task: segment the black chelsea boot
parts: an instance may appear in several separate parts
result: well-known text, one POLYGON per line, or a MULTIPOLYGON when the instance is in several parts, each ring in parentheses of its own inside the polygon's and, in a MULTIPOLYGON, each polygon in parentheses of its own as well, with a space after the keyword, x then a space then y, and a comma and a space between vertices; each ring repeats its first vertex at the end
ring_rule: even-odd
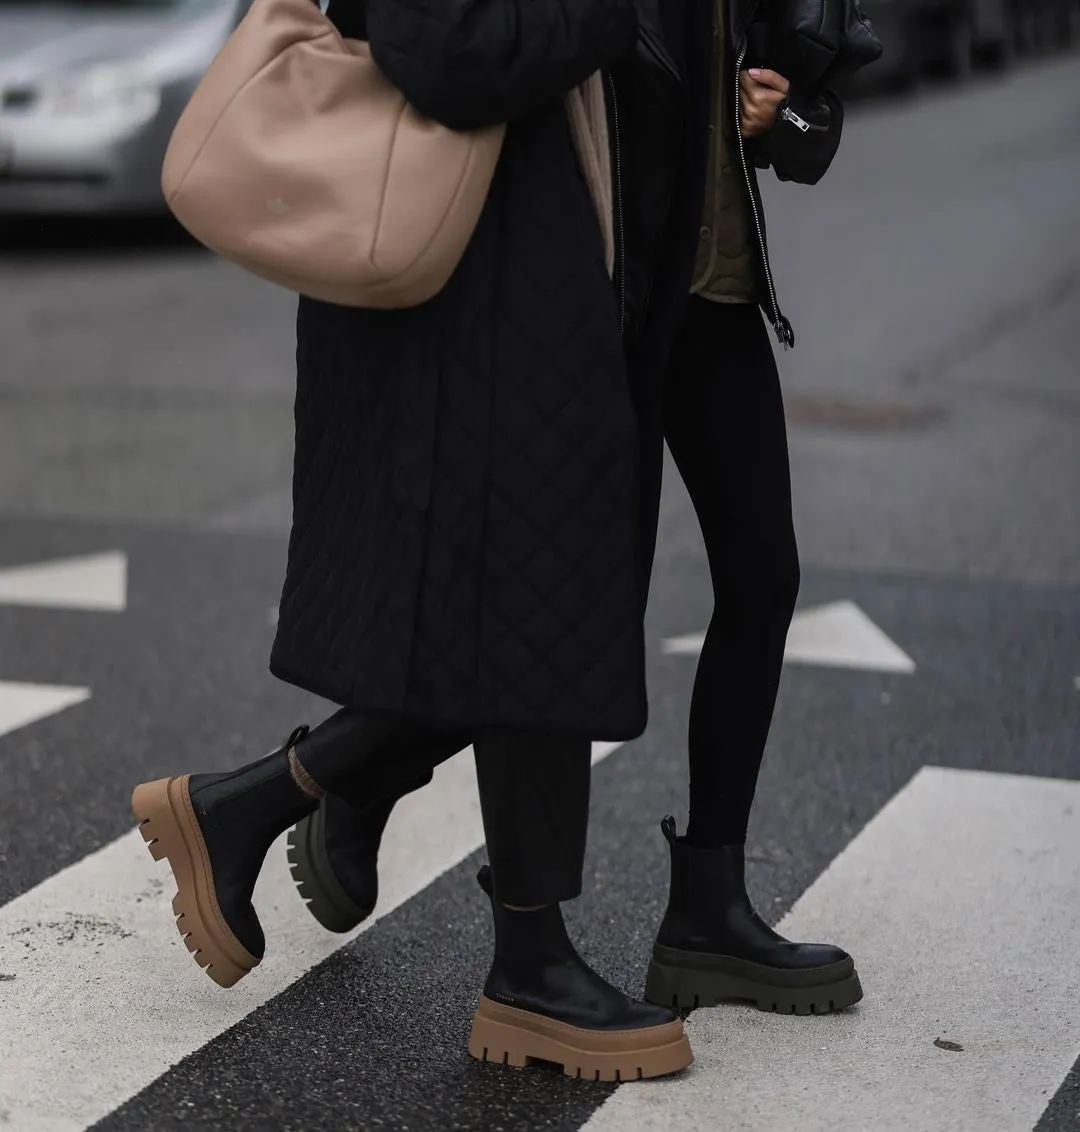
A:
POLYGON ((594 972, 577 953, 568 936, 558 904, 530 911, 511 910, 494 898, 490 868, 484 866, 476 879, 491 898, 495 930, 495 955, 474 1020, 468 1048, 473 1058, 522 1067, 538 1062, 558 1063, 567 1076, 606 1081, 626 1081, 675 1073, 691 1063, 692 1055, 681 1020, 669 1009, 630 999, 594 972))
POLYGON ((317 810, 302 819, 288 835, 287 853, 291 871, 299 892, 310 912, 321 925, 332 932, 348 933, 369 917, 376 906, 378 895, 378 855, 385 827, 398 800, 430 782, 433 776, 430 772, 389 800, 362 809, 334 794, 325 794, 317 810))
POLYGON ((676 834, 675 820, 668 816, 661 827, 670 847, 671 877, 668 907, 657 937, 647 977, 645 997, 652 1002, 681 1009, 715 1005, 724 1000, 752 1000, 761 1010, 804 1015, 840 1010, 856 1003, 864 996, 852 957, 833 945, 789 942, 768 926, 753 909, 746 891, 744 845, 698 849, 676 834))
POLYGON ((154 859, 168 859, 178 886, 173 906, 179 932, 198 963, 219 986, 231 987, 261 961, 265 946, 263 931, 250 899, 267 851, 277 835, 315 809, 318 802, 295 783, 288 756, 308 732, 299 727, 278 751, 234 771, 221 774, 191 774, 140 784, 133 792, 131 807, 154 859))

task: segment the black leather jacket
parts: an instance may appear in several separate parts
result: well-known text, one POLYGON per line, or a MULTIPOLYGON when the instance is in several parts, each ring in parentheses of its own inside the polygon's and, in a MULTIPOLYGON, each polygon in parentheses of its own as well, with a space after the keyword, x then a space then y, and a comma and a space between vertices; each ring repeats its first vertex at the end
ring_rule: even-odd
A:
MULTIPOLYGON (((617 279, 624 336, 633 367, 646 371, 660 366, 689 289, 703 205, 714 44, 711 32, 716 0, 633 0, 633 13, 623 0, 598 0, 578 7, 569 39, 560 5, 549 5, 545 15, 555 45, 618 60, 606 70, 617 212, 617 279)), ((588 57, 552 58, 544 37, 523 43, 496 5, 473 4, 472 0, 406 0, 330 0, 328 14, 345 36, 367 39, 370 30, 376 58, 418 109, 453 128, 467 129, 513 118, 559 96, 569 73, 579 82, 590 74, 588 57), (421 36, 412 47, 378 31, 407 17, 419 28, 439 25, 442 37, 421 36)), ((771 272, 756 168, 772 165, 781 178, 813 183, 825 173, 839 140, 843 109, 834 96, 810 93, 791 103, 791 118, 782 118, 766 137, 740 148, 747 188, 746 203, 757 237, 765 312, 785 345, 794 342, 790 326, 780 309, 771 272)), ((731 82, 752 46, 754 23, 774 0, 728 0, 731 82)))
MULTIPOLYGON (((658 9, 654 0, 639 0, 639 28, 634 54, 609 70, 608 96, 613 150, 618 241, 617 264, 625 333, 632 342, 644 332, 657 282, 688 290, 703 201, 713 44, 712 23, 716 0, 677 0, 658 9)), ((838 148, 843 122, 843 105, 833 92, 799 91, 793 80, 792 93, 780 109, 776 126, 765 137, 744 142, 734 122, 746 187, 745 201, 751 230, 756 240, 764 310, 784 348, 794 345, 793 329, 780 307, 770 261, 763 205, 756 170, 772 166, 779 179, 814 184, 825 174, 838 148)), ((727 3, 729 52, 727 74, 734 85, 743 66, 767 65, 768 0, 731 0, 727 3)), ((737 119, 738 99, 730 101, 737 119)))

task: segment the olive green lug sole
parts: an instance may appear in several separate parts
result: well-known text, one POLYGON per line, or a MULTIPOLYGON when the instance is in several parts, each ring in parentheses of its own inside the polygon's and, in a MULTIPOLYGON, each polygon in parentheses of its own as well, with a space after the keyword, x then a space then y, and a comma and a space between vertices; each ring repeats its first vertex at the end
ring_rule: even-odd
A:
POLYGON ((287 839, 287 856, 295 883, 310 912, 323 927, 334 933, 348 933, 369 917, 373 909, 364 909, 355 904, 341 886, 333 871, 325 849, 325 808, 320 805, 318 809, 298 823, 289 833, 287 839))
POLYGON ((825 1014, 842 1010, 859 1002, 863 996, 860 980, 851 957, 822 968, 789 970, 774 968, 731 957, 679 950, 656 944, 647 974, 645 997, 649 1002, 678 1010, 712 1006, 725 1002, 753 1002, 761 1011, 800 1015, 825 1014))

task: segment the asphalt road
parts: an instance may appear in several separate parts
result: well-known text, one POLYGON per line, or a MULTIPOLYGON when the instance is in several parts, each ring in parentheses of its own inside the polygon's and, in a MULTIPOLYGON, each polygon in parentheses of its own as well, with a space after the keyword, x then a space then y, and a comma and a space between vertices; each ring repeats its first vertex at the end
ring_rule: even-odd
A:
MULTIPOLYGON (((1075 56, 980 84, 852 110, 840 158, 819 189, 769 184, 766 195, 778 285, 799 344, 783 358, 803 572, 802 613, 851 602, 911 660, 911 671, 819 658, 787 669, 751 832, 752 889, 768 919, 827 907, 827 928, 872 972, 881 920, 869 891, 823 904, 832 862, 870 860, 913 779, 925 765, 1057 781, 1063 814, 1080 779, 1080 368, 1080 61, 1075 56)), ((49 1052, 71 1018, 104 994, 117 1014, 95 1037, 102 1050, 142 1024, 154 986, 203 989, 162 912, 164 972, 116 959, 142 930, 106 915, 79 921, 37 914, 48 892, 88 892, 110 882, 89 855, 126 834, 131 783, 196 764, 212 769, 259 754, 301 717, 317 718, 326 707, 273 681, 265 670, 288 524, 294 300, 158 230, 84 227, 45 231, 0 224, 0 936, 0 1016, 49 1052), (5 569, 118 550, 128 563, 123 611, 109 613, 4 599, 5 569), (88 688, 86 701, 4 734, 3 698, 15 684, 88 688), (34 955, 62 982, 89 939, 94 957, 69 998, 35 991, 34 955)), ((194 1041, 171 1031, 166 997, 128 1074, 86 1073, 92 1050, 70 1038, 48 1099, 29 1062, 0 1062, 0 1128, 290 1128, 576 1128, 605 1114, 612 1089, 467 1063, 461 1048, 490 944, 483 908, 469 879, 482 855, 464 841, 364 934, 194 1041)), ((890 1060, 860 1065, 871 1096, 905 1066, 895 987, 885 975, 848 1020, 812 1019, 777 1034, 795 1066, 781 1078, 749 1054, 730 1071, 782 1100, 790 1125, 731 1095, 707 1051, 743 1047, 711 1020, 694 1032, 702 1068, 672 1088, 702 1128, 890 1128, 1025 1129, 1080 1130, 1080 979, 1049 963, 1038 925, 1080 948, 1080 831, 1045 850, 1054 866, 1036 864, 1029 840, 1054 823, 1017 794, 1017 877, 931 858, 892 902, 914 985, 923 977, 941 1001, 941 1033, 967 1025, 971 1070, 911 1069, 911 1109, 858 1125, 808 1104, 797 1066, 849 1027, 884 1025, 890 1060), (954 880, 1001 929, 941 921, 959 943, 947 954, 919 914, 921 881, 946 880, 954 880), (974 938, 993 939, 976 1003, 948 1000, 974 938), (1041 1017, 1040 993, 1069 1010, 1043 1019, 1037 1058, 1022 1021, 1041 1017), (931 1098, 941 1119, 926 1124, 915 1096, 931 1098), (1035 1058, 1013 1088, 1006 1068, 1035 1058)), ((652 721, 648 733, 596 767, 588 894, 571 913, 583 950, 618 983, 637 990, 665 890, 659 817, 686 812, 682 745, 693 661, 663 643, 706 626, 709 578, 690 506, 675 474, 668 475, 649 624, 652 721)), ((660 1110, 629 1086, 621 1128, 665 1127, 660 1110)), ((733 1008, 739 1026, 759 1026, 757 1013, 733 1008)))

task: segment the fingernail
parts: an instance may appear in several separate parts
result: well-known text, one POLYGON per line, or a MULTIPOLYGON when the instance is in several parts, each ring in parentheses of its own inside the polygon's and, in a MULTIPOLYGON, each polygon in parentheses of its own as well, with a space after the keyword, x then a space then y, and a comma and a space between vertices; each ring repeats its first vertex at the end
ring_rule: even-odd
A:
POLYGON ((752 77, 756 78, 760 77, 761 73, 761 69, 755 68, 750 68, 748 72, 752 77))

